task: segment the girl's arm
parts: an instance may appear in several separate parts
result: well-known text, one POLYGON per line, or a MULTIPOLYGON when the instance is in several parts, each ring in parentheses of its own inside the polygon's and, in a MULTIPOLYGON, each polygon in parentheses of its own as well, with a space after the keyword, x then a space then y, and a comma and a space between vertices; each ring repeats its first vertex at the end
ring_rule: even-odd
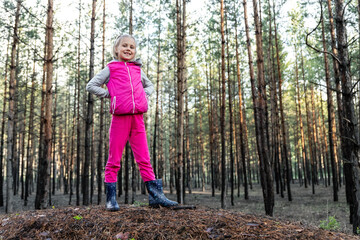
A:
POLYGON ((147 96, 149 96, 153 93, 154 89, 154 87, 152 83, 147 77, 143 71, 142 69, 141 72, 141 79, 143 86, 145 92, 147 96))
POLYGON ((105 67, 105 68, 93 77, 88 83, 86 87, 86 90, 95 95, 101 98, 110 98, 110 95, 107 89, 102 88, 101 86, 109 81, 110 71, 108 67, 105 67))

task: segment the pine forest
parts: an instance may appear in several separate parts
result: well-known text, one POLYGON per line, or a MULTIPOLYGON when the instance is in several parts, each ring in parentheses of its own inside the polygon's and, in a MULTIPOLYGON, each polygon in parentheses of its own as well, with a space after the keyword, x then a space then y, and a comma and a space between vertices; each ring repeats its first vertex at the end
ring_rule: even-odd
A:
MULTIPOLYGON (((112 50, 115 39, 122 34, 130 34, 137 40, 136 58, 141 58, 141 68, 154 86, 154 91, 148 100, 149 109, 144 118, 150 157, 156 178, 162 179, 166 193, 182 205, 192 204, 193 196, 207 193, 206 198, 215 202, 220 209, 231 209, 238 204, 239 210, 254 201, 254 190, 258 189, 262 215, 279 216, 275 209, 279 198, 290 206, 308 194, 315 201, 325 192, 328 196, 322 204, 327 205, 344 201, 343 218, 353 234, 360 234, 360 133, 359 128, 360 104, 360 0, 197 0, 86 0, 2 0, 0 7, 0 67, 1 71, 0 106, 0 210, 6 214, 15 213, 19 204, 33 210, 54 208, 56 196, 62 195, 65 200, 62 206, 86 206, 105 205, 104 171, 109 152, 110 102, 108 98, 100 98, 86 91, 86 84, 113 59, 112 50)), ((117 194, 122 204, 137 204, 136 196, 147 194, 129 143, 122 154, 121 169, 118 173, 117 194)), ((323 219, 330 219, 324 211, 323 219)))

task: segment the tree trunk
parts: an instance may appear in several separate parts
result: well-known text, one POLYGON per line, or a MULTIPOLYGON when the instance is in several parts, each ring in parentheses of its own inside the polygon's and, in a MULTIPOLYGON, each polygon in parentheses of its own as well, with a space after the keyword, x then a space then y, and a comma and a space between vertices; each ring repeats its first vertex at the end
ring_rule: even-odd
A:
MULTIPOLYGON (((88 93, 87 108, 87 112, 85 132, 85 159, 84 163, 83 184, 84 187, 83 192, 83 205, 89 205, 89 176, 89 168, 92 161, 92 153, 93 145, 92 141, 93 113, 93 97, 91 93, 88 93)), ((94 75, 94 58, 95 50, 94 46, 95 34, 95 24, 96 0, 93 0, 92 5, 91 29, 90 36, 90 60, 89 79, 92 79, 94 75)))
MULTIPOLYGON (((26 128, 26 118, 28 106, 27 95, 28 97, 28 86, 27 81, 26 79, 25 86, 24 98, 24 102, 23 109, 24 107, 23 113, 23 117, 20 131, 21 133, 20 138, 20 142, 19 144, 21 149, 20 154, 21 158, 19 162, 21 163, 20 183, 21 185, 21 199, 24 199, 24 176, 25 166, 24 162, 25 148, 26 128)), ((29 75, 29 62, 27 62, 26 64, 25 71, 25 75, 27 79, 29 75)), ((30 59, 30 55, 28 50, 28 53, 27 58, 30 59)))
MULTIPOLYGON (((185 107, 186 111, 185 118, 185 124, 186 124, 185 128, 186 132, 185 142, 186 152, 185 150, 186 168, 186 173, 184 177, 184 187, 185 185, 188 189, 189 194, 193 193, 192 192, 191 187, 191 177, 190 173, 191 171, 190 154, 191 156, 190 149, 190 133, 189 118, 188 99, 188 91, 186 91, 185 94, 185 107)), ((187 90, 187 81, 185 87, 187 90)))
POLYGON ((32 77, 31 75, 32 83, 31 87, 30 106, 30 110, 28 128, 27 152, 26 155, 26 165, 25 184, 24 205, 25 206, 27 206, 28 200, 28 198, 30 194, 30 187, 31 181, 33 174, 33 159, 34 151, 33 151, 35 143, 35 134, 33 130, 34 126, 34 113, 35 99, 36 77, 35 67, 36 61, 36 51, 34 50, 33 66, 32 77))
MULTIPOLYGON (((76 167, 76 206, 80 205, 80 182, 81 174, 80 176, 81 160, 81 140, 80 109, 80 105, 81 73, 81 50, 80 46, 81 38, 81 9, 82 7, 81 0, 79 0, 79 13, 78 34, 78 45, 77 66, 77 83, 78 81, 77 88, 77 120, 76 118, 77 126, 77 136, 76 167)), ((71 198, 72 192, 71 190, 70 197, 71 202, 71 198)), ((71 189, 72 189, 72 184, 70 184, 71 189)))
MULTIPOLYGON (((242 167, 244 179, 244 184, 243 182, 244 190, 244 197, 245 199, 249 199, 248 192, 248 180, 246 164, 248 160, 247 161, 248 156, 246 153, 246 146, 247 138, 245 138, 246 134, 246 130, 244 124, 246 124, 246 119, 244 114, 245 110, 243 107, 242 93, 241 78, 240 62, 239 57, 238 43, 237 26, 237 19, 234 15, 235 19, 235 39, 236 53, 237 81, 238 85, 239 107, 239 114, 240 120, 239 125, 240 145, 240 149, 242 161, 242 167)), ((240 168, 240 166, 237 167, 240 168)), ((237 177, 240 178, 240 176, 237 177)))
MULTIPOLYGON (((52 157, 52 180, 50 176, 50 185, 52 185, 49 189, 49 193, 52 192, 52 195, 55 195, 56 179, 56 166, 57 168, 56 161, 56 130, 57 110, 57 77, 55 80, 54 103, 54 107, 53 112, 54 112, 53 116, 53 122, 52 129, 53 127, 52 137, 52 141, 53 147, 52 152, 53 150, 52 157), (51 189, 52 186, 52 191, 50 191, 51 189)), ((51 198, 49 198, 49 205, 51 205, 51 198)), ((51 166, 50 168, 50 173, 51 171, 51 166)))
MULTIPOLYGON (((7 80, 8 74, 8 68, 9 54, 8 54, 10 43, 10 32, 9 32, 7 48, 6 55, 5 65, 4 70, 5 68, 4 79, 4 90, 3 103, 2 116, 1 129, 0 138, 1 136, 0 145, 0 169, 4 169, 4 161, 3 163, 4 155, 4 141, 5 129, 5 125, 6 119, 5 121, 6 109, 6 101, 8 92, 8 78, 7 80)), ((4 178, 3 171, 0 171, 0 207, 4 206, 4 201, 3 188, 4 178)))
POLYGON ((205 170, 206 172, 205 166, 205 162, 204 145, 202 137, 202 115, 203 114, 199 113, 199 130, 200 128, 199 135, 200 152, 201 166, 201 186, 202 192, 205 192, 206 188, 205 186, 206 184, 206 179, 205 170))
MULTIPOLYGON (((309 145, 310 159, 311 171, 311 176, 310 173, 310 169, 308 166, 307 169, 307 174, 311 180, 312 188, 312 193, 315 194, 315 188, 314 169, 314 160, 313 141, 313 135, 311 127, 309 108, 309 105, 307 97, 307 88, 305 83, 305 79, 302 80, 304 80, 304 91, 305 99, 306 113, 307 125, 308 139, 309 145)), ((303 55, 302 58, 302 67, 303 77, 304 79, 303 55)))
MULTIPOLYGON (((342 98, 340 80, 339 64, 335 58, 333 56, 333 65, 335 80, 336 89, 337 109, 339 125, 339 135, 342 136, 342 132, 343 112, 342 98)), ((330 26, 330 32, 331 40, 332 52, 334 56, 337 56, 338 49, 337 48, 335 33, 335 29, 334 25, 332 9, 331 0, 328 0, 328 10, 330 26)), ((349 165, 346 164, 342 167, 344 167, 344 172, 345 180, 350 174, 351 170, 349 165)), ((346 186, 346 194, 347 202, 350 203, 351 193, 352 190, 346 186)), ((339 184, 341 187, 341 182, 340 161, 338 161, 337 172, 339 176, 338 175, 339 184)), ((341 143, 342 143, 340 140, 340 149, 342 149, 341 143)), ((337 145, 336 142, 335 145, 337 145)))
POLYGON ((124 158, 125 162, 124 172, 124 182, 125 180, 124 186, 124 190, 125 194, 124 198, 124 203, 127 204, 129 203, 129 154, 131 154, 131 150, 129 144, 129 142, 127 142, 125 148, 125 154, 124 158))
MULTIPOLYGON (((183 151, 184 127, 184 86, 185 78, 184 80, 185 64, 185 52, 184 39, 185 27, 182 23, 181 19, 186 17, 181 11, 181 7, 178 0, 176 0, 177 27, 177 54, 178 64, 177 69, 178 85, 177 91, 178 113, 178 118, 177 141, 177 151, 176 172, 176 176, 175 178, 176 182, 177 196, 177 200, 181 205, 184 201, 183 190, 183 165, 184 156, 183 151)), ((183 1, 183 12, 185 12, 185 5, 183 1)))
MULTIPOLYGON (((99 131, 99 143, 98 148, 97 169, 97 177, 98 197, 97 202, 98 206, 101 202, 102 198, 102 189, 103 181, 102 179, 103 165, 102 161, 104 156, 103 151, 104 143, 103 145, 104 131, 104 100, 105 99, 101 98, 100 106, 100 110, 99 131)), ((102 68, 106 67, 105 66, 105 35, 106 13, 106 2, 107 1, 103 0, 103 10, 102 35, 102 68)))
POLYGON ((221 208, 226 208, 225 196, 226 194, 226 160, 225 155, 226 157, 225 146, 225 98, 226 100, 225 91, 225 77, 226 79, 225 72, 225 47, 224 24, 224 0, 221 0, 221 6, 220 10, 221 18, 221 80, 222 78, 221 85, 221 117, 220 121, 221 135, 221 208))
MULTIPOLYGON (((155 117, 154 126, 153 145, 153 163, 154 173, 156 177, 157 175, 157 160, 156 156, 157 138, 157 133, 159 122, 159 92, 160 72, 160 63, 161 43, 161 18, 160 12, 161 14, 161 10, 159 7, 159 15, 158 34, 158 38, 157 57, 157 70, 156 89, 156 98, 155 117)), ((159 5, 161 8, 161 3, 159 5)))
MULTIPOLYGON (((230 67, 229 40, 229 36, 227 24, 228 19, 227 14, 225 9, 225 13, 224 19, 226 26, 225 25, 226 37, 227 61, 228 84, 228 96, 229 116, 229 139, 230 147, 229 145, 230 157, 230 174, 231 194, 231 205, 234 206, 234 158, 233 145, 234 141, 233 126, 233 114, 232 103, 233 105, 232 98, 231 84, 230 73, 230 67)), ((223 7, 226 9, 226 6, 223 7)), ((225 113, 224 111, 224 115, 225 117, 225 113)), ((225 102, 224 105, 225 107, 225 102)))
MULTIPOLYGON (((212 197, 216 196, 215 195, 214 173, 214 155, 213 151, 214 147, 214 135, 212 114, 213 110, 212 105, 212 100, 211 95, 212 97, 211 78, 211 64, 209 64, 209 72, 208 74, 208 69, 206 66, 206 76, 207 96, 207 101, 208 111, 207 109, 208 115, 209 133, 210 163, 210 171, 211 181, 212 197)), ((209 45, 209 51, 211 48, 209 45)), ((209 60, 211 61, 211 55, 209 60)), ((210 40, 209 43, 210 44, 210 40)))
MULTIPOLYGON (((336 139, 336 126, 334 109, 330 78, 330 72, 328 64, 327 54, 324 53, 325 76, 326 83, 327 89, 327 98, 328 120, 328 126, 329 130, 328 133, 329 139, 330 155, 332 172, 333 188, 333 200, 338 202, 338 178, 337 167, 336 163, 338 162, 337 156, 336 139)), ((323 50, 326 51, 326 46, 324 26, 324 19, 322 13, 322 34, 323 50)), ((337 65, 336 61, 333 62, 337 65)))
POLYGON ((346 186, 352 189, 351 193, 350 210, 351 218, 353 226, 353 233, 358 235, 358 230, 360 226, 360 213, 359 209, 360 195, 360 187, 359 150, 359 131, 355 114, 353 98, 353 89, 350 72, 350 65, 345 21, 344 16, 344 4, 343 0, 335 0, 336 8, 336 27, 338 52, 339 66, 339 71, 341 79, 343 112, 343 118, 341 124, 341 137, 342 154, 344 161, 344 169, 346 165, 349 169, 350 176, 346 176, 346 186))
POLYGON ((275 38, 276 54, 277 64, 277 68, 279 80, 278 91, 279 89, 279 98, 280 112, 281 122, 282 144, 282 158, 284 158, 286 167, 286 180, 288 199, 290 201, 292 201, 291 189, 290 184, 291 177, 290 172, 290 161, 288 157, 288 150, 286 133, 285 124, 285 120, 283 107, 282 94, 282 82, 283 82, 282 78, 280 62, 279 50, 278 41, 277 28, 276 21, 275 2, 273 6, 274 10, 274 22, 275 38))
POLYGON ((40 155, 41 156, 39 160, 38 171, 37 190, 35 204, 35 209, 43 209, 47 208, 48 200, 48 193, 50 172, 49 171, 49 165, 51 161, 52 139, 52 91, 53 69, 53 34, 54 30, 52 25, 53 23, 53 0, 48 0, 48 7, 47 11, 48 13, 47 17, 46 32, 48 42, 46 52, 46 93, 45 108, 44 131, 44 135, 43 142, 39 144, 44 146, 40 155))
POLYGON ((262 42, 261 27, 258 12, 257 1, 253 0, 255 28, 256 39, 257 59, 258 87, 258 94, 255 89, 255 80, 250 44, 249 29, 247 21, 247 13, 246 0, 243 0, 244 6, 245 25, 247 42, 251 85, 252 91, 252 95, 254 106, 255 126, 257 146, 260 165, 260 175, 266 214, 272 216, 273 214, 274 200, 273 179, 271 165, 271 161, 268 155, 268 140, 266 107, 266 95, 264 74, 262 42))
MULTIPOLYGON (((295 59, 296 67, 296 84, 297 94, 298 104, 297 102, 298 108, 298 116, 300 129, 301 139, 302 159, 302 164, 304 179, 304 185, 306 189, 309 182, 309 177, 307 169, 308 169, 308 163, 307 165, 308 160, 306 148, 305 143, 305 138, 303 122, 302 117, 301 105, 300 90, 299 80, 298 71, 297 54, 296 56, 296 61, 295 59)), ((297 52, 296 47, 295 45, 295 52, 297 52)))
POLYGON ((315 110, 314 90, 314 88, 312 84, 311 86, 311 102, 312 122, 312 130, 313 138, 312 136, 313 142, 313 151, 314 153, 312 175, 313 173, 313 179, 315 184, 318 184, 318 168, 317 166, 319 161, 318 158, 318 137, 317 124, 315 110))
POLYGON ((15 113, 15 109, 14 107, 15 103, 16 81, 15 75, 16 71, 16 63, 15 59, 16 55, 16 47, 19 41, 18 36, 18 27, 19 23, 20 9, 22 1, 18 0, 17 5, 15 16, 14 30, 13 35, 13 39, 11 51, 10 66, 9 96, 8 123, 7 146, 7 166, 6 170, 7 174, 6 179, 7 179, 6 192, 6 202, 5 213, 12 213, 13 211, 13 177, 12 173, 13 173, 14 156, 13 147, 16 143, 16 139, 14 139, 14 129, 15 121, 14 117, 15 113))

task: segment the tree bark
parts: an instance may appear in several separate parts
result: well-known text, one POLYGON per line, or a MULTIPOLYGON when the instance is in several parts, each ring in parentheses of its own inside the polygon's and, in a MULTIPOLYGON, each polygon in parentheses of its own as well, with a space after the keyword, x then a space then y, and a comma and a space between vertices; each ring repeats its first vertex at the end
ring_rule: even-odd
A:
MULTIPOLYGON (((178 118, 177 141, 177 152, 176 171, 176 175, 175 179, 176 181, 177 197, 177 201, 181 204, 184 202, 183 189, 184 188, 183 183, 183 162, 184 158, 183 149, 184 127, 184 86, 185 56, 184 36, 185 30, 184 31, 185 26, 183 25, 181 20, 185 17, 181 12, 181 7, 179 1, 180 0, 176 0, 177 29, 177 57, 178 61, 177 72, 178 81, 177 82, 177 91, 178 113, 178 118)), ((185 8, 185 4, 183 2, 183 8, 185 8)), ((184 13, 186 11, 183 9, 184 13)))
MULTIPOLYGON (((244 197, 245 199, 249 199, 248 190, 248 180, 246 164, 248 155, 246 153, 246 141, 244 131, 246 131, 244 125, 245 123, 246 125, 246 119, 244 116, 245 109, 243 107, 242 93, 241 78, 240 62, 239 57, 238 43, 237 26, 237 19, 234 15, 235 19, 235 37, 236 55, 237 81, 238 85, 239 107, 239 114, 240 120, 239 125, 240 145, 240 149, 242 161, 242 167, 244 178, 244 184, 243 182, 244 190, 244 197)), ((237 167, 240 168, 240 166, 237 167)), ((240 176, 237 177, 240 178, 240 176)))
POLYGON ((285 124, 285 120, 283 107, 282 94, 282 82, 283 82, 282 78, 280 62, 279 50, 278 39, 277 30, 275 10, 275 2, 273 6, 274 10, 274 22, 275 38, 276 54, 277 64, 277 68, 279 80, 278 91, 279 89, 279 99, 280 113, 281 121, 282 143, 282 157, 284 158, 286 167, 286 182, 288 198, 289 201, 292 201, 291 188, 290 184, 291 178, 290 171, 290 161, 288 157, 288 150, 286 133, 285 124))
MULTIPOLYGON (((2 116, 1 129, 0 138, 1 136, 0 145, 0 169, 4 169, 4 160, 3 162, 4 156, 4 141, 5 129, 5 125, 6 119, 5 121, 6 109, 6 101, 8 93, 8 68, 9 54, 8 54, 10 46, 10 30, 9 32, 8 41, 6 54, 4 80, 4 90, 3 103, 2 116)), ((4 178, 3 171, 0 171, 0 207, 4 206, 4 201, 3 188, 4 178)))
MULTIPOLYGON (((98 206, 101 202, 102 198, 102 188, 103 182, 102 178, 103 166, 103 155, 104 157, 103 151, 104 143, 103 145, 104 131, 104 100, 105 99, 101 98, 100 106, 99 135, 98 151, 97 166, 97 179, 98 195, 97 202, 98 206)), ((103 11, 102 32, 102 68, 106 67, 105 66, 105 35, 106 13, 106 0, 103 0, 103 11)))
MULTIPOLYGON (((336 90, 337 108, 339 127, 339 135, 342 136, 342 132, 343 112, 342 98, 340 80, 339 64, 335 58, 333 56, 333 65, 335 80, 336 90)), ((334 56, 337 56, 338 49, 337 49, 334 23, 332 9, 331 0, 328 0, 328 9, 330 30, 331 42, 332 52, 334 56)), ((344 165, 344 172, 345 180, 349 175, 350 177, 350 168, 348 165, 344 165)), ((347 202, 350 203, 350 199, 351 193, 352 190, 347 187, 346 188, 346 194, 347 202)), ((341 187, 341 178, 340 165, 340 161, 338 161, 338 171, 337 169, 339 184, 341 187)), ((341 142, 340 140, 340 149, 342 149, 341 142)), ((336 142, 335 145, 337 145, 336 142)))
POLYGON ((157 159, 156 155, 157 141, 157 136, 159 121, 159 93, 160 73, 160 66, 161 46, 161 0, 159 6, 159 18, 158 29, 158 33, 157 60, 157 69, 156 90, 156 97, 155 118, 154 125, 153 146, 153 163, 154 173, 156 177, 157 175, 157 159))
POLYGON ((224 24, 224 0, 221 0, 220 15, 221 13, 221 108, 220 119, 221 141, 221 208, 226 208, 225 196, 226 194, 226 157, 225 159, 226 154, 225 149, 226 149, 225 144, 225 102, 226 104, 225 98, 226 100, 225 91, 225 83, 226 79, 225 72, 225 47, 224 24))
POLYGON ((16 55, 16 48, 19 40, 18 37, 18 29, 20 13, 20 9, 22 1, 18 0, 16 9, 14 25, 13 40, 11 49, 10 66, 9 96, 8 121, 7 148, 7 173, 6 180, 7 178, 6 193, 6 200, 5 213, 13 213, 13 190, 14 186, 12 173, 13 173, 14 156, 13 147, 16 143, 16 139, 14 139, 14 129, 15 121, 14 117, 15 113, 15 104, 16 80, 15 76, 16 72, 16 63, 15 59, 16 55))
MULTIPOLYGON (((77 71, 77 108, 76 107, 77 113, 77 120, 76 118, 77 126, 77 136, 76 167, 76 206, 80 205, 80 180, 81 176, 80 172, 81 166, 81 140, 80 109, 80 105, 81 73, 81 44, 80 46, 81 38, 81 9, 82 7, 81 0, 79 0, 79 9, 78 30, 78 40, 77 71)), ((70 197, 71 202, 71 198, 72 192, 71 190, 70 197)), ((70 184, 71 189, 72 189, 72 184, 70 184)))
MULTIPOLYGON (((227 61, 227 67, 228 79, 227 83, 228 83, 228 96, 229 118, 229 139, 230 147, 229 145, 230 157, 230 173, 231 201, 231 205, 234 206, 234 156, 233 147, 234 143, 233 124, 233 112, 232 103, 233 105, 232 98, 231 84, 230 73, 230 67, 229 40, 229 36, 227 23, 228 19, 226 7, 224 2, 224 9, 225 7, 224 14, 225 29, 226 39, 227 61)), ((225 117, 225 113, 224 111, 224 115, 225 117)), ((225 102, 224 105, 225 107, 225 102)))
POLYGON ((35 99, 36 77, 35 67, 36 59, 35 61, 36 54, 36 50, 34 50, 33 65, 33 69, 31 78, 32 80, 31 88, 30 105, 30 110, 28 128, 27 152, 26 155, 26 164, 25 185, 24 202, 24 206, 27 206, 28 200, 28 198, 30 194, 30 184, 32 183, 33 169, 33 163, 35 139, 35 134, 33 130, 34 126, 34 113, 35 99))
MULTIPOLYGON (((84 163, 83 184, 83 205, 89 205, 89 177, 89 168, 92 161, 92 153, 93 145, 92 141, 93 113, 93 97, 91 93, 88 93, 87 108, 87 112, 85 134, 85 159, 84 163)), ((92 5, 91 29, 90 36, 90 60, 89 79, 92 79, 94 75, 94 58, 95 50, 94 46, 95 34, 95 24, 96 0, 93 0, 92 5)))
MULTIPOLYGON (((208 115, 209 133, 210 154, 210 169, 212 196, 213 197, 215 197, 215 189, 214 168, 214 151, 213 153, 214 145, 214 137, 213 120, 212 116, 213 116, 212 99, 212 95, 211 74, 211 64, 209 64, 209 72, 208 74, 208 69, 206 66, 206 76, 207 96, 208 115)), ((211 49, 210 44, 210 39, 209 42, 209 50, 211 49)), ((209 60, 211 61, 211 55, 209 60)))
POLYGON ((257 1, 253 0, 253 4, 255 27, 257 58, 258 93, 255 89, 255 80, 251 53, 249 31, 247 20, 247 13, 246 0, 243 0, 244 6, 245 27, 246 31, 249 63, 250 73, 250 77, 254 107, 255 125, 257 146, 260 165, 260 176, 263 194, 266 215, 273 216, 274 198, 273 179, 271 165, 272 164, 268 154, 268 140, 267 117, 266 109, 267 109, 264 73, 264 67, 262 43, 261 26, 258 11, 257 1))
MULTIPOLYGON (((325 76, 326 83, 327 89, 327 99, 328 121, 328 128, 329 128, 328 132, 330 152, 331 166, 332 170, 333 194, 333 200, 338 202, 338 178, 337 167, 336 163, 338 162, 337 156, 336 139, 336 126, 334 109, 330 78, 330 72, 328 63, 327 54, 324 53, 325 76)), ((326 46, 324 26, 324 19, 322 13, 322 36, 323 50, 326 51, 326 46)))
POLYGON ((53 115, 52 134, 52 166, 50 163, 50 177, 49 182, 50 180, 49 189, 49 193, 53 193, 51 194, 49 194, 49 205, 53 205, 51 203, 51 195, 55 195, 56 179, 56 166, 57 168, 56 161, 56 137, 57 109, 57 78, 55 78, 55 89, 53 95, 54 95, 53 98, 54 103, 53 106, 53 115), (52 171, 52 179, 51 176, 51 169, 52 171))
POLYGON ((48 190, 49 186, 49 179, 50 175, 49 168, 49 163, 51 162, 52 136, 52 91, 53 69, 53 34, 54 30, 52 25, 53 23, 53 0, 48 0, 48 7, 47 11, 48 13, 47 17, 46 32, 48 43, 46 51, 46 88, 45 107, 44 130, 44 135, 43 142, 39 144, 44 146, 40 155, 41 156, 39 160, 38 171, 37 190, 35 204, 35 209, 43 209, 47 208, 49 194, 48 190))
POLYGON ((336 8, 336 27, 339 65, 339 71, 341 79, 343 112, 343 118, 341 124, 341 137, 342 155, 344 160, 343 164, 349 168, 350 175, 346 177, 346 185, 352 189, 351 194, 350 211, 354 234, 358 234, 358 230, 360 226, 360 213, 359 209, 360 197, 360 180, 359 157, 359 131, 355 115, 353 95, 353 89, 350 72, 350 65, 344 13, 344 4, 343 0, 335 0, 336 8))

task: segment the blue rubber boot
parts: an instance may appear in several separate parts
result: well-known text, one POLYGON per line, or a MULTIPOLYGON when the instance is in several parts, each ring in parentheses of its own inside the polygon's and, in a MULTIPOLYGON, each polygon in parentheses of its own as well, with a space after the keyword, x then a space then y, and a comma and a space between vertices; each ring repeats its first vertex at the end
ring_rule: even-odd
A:
POLYGON ((171 207, 176 206, 179 204, 177 202, 173 201, 170 200, 166 198, 163 192, 163 188, 162 181, 161 179, 156 179, 156 180, 145 182, 145 184, 149 194, 149 206, 154 207, 160 207, 158 206, 167 207, 171 207))
POLYGON ((105 183, 106 189, 106 210, 109 211, 117 211, 119 210, 119 206, 116 200, 116 182, 112 183, 105 183))

